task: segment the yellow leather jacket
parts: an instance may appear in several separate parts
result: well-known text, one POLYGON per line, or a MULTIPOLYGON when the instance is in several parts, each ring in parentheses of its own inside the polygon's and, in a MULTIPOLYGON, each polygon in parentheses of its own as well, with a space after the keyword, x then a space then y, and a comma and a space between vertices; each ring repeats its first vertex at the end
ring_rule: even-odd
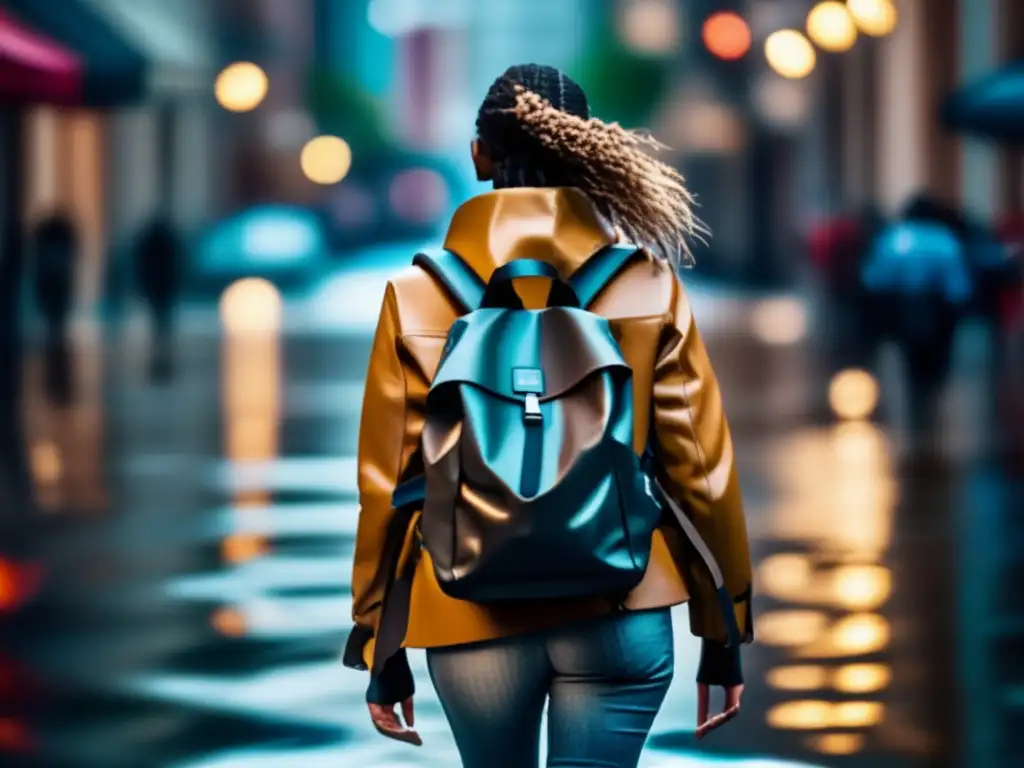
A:
MULTIPOLYGON (((446 597, 437 584, 429 554, 419 554, 415 518, 409 530, 395 531, 391 498, 397 484, 415 472, 427 392, 456 309, 441 288, 419 267, 409 267, 388 284, 369 361, 358 448, 359 517, 352 582, 354 622, 365 644, 361 655, 369 667, 389 574, 389 547, 401 546, 398 569, 414 568, 405 646, 424 648, 478 642, 599 615, 615 609, 607 600, 576 600, 497 606, 478 605, 446 597)), ((653 407, 657 455, 667 490, 687 511, 721 567, 743 638, 750 641, 751 560, 733 447, 720 391, 682 284, 669 266, 653 259, 634 261, 598 298, 591 310, 609 319, 634 376, 635 437, 638 453, 646 446, 653 407)), ((521 257, 544 259, 567 277, 598 249, 618 238, 579 190, 527 188, 495 191, 468 200, 454 215, 445 244, 486 280, 499 265, 521 257)), ((725 641, 726 630, 711 578, 676 526, 666 525, 656 532, 647 575, 625 602, 629 611, 665 607, 689 601, 691 630, 700 637, 725 641)), ((544 306, 547 283, 525 277, 517 287, 527 307, 544 306)))

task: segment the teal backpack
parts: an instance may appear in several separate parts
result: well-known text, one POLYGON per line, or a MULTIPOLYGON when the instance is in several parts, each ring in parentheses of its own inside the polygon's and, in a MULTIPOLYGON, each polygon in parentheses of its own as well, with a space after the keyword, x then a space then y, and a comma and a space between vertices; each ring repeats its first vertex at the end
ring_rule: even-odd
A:
MULTIPOLYGON (((644 576, 650 558, 652 535, 668 510, 709 570, 715 584, 731 642, 739 643, 738 627, 719 567, 687 515, 658 485, 652 448, 638 456, 634 448, 633 374, 606 319, 587 310, 599 293, 641 252, 633 245, 609 245, 595 254, 566 281, 546 262, 521 259, 498 268, 486 284, 454 252, 439 250, 418 254, 413 262, 434 277, 462 312, 450 329, 427 398, 421 448, 422 474, 403 480, 393 494, 395 536, 385 556, 393 570, 413 512, 421 509, 420 534, 442 591, 452 598, 484 604, 521 600, 605 596, 620 604, 644 576), (553 282, 546 309, 525 310, 512 282, 522 277, 545 277, 553 282)), ((390 573, 375 653, 375 669, 399 649, 406 630, 414 562, 390 573)))
POLYGON ((635 246, 609 246, 594 255, 567 281, 545 262, 522 259, 499 267, 486 285, 453 252, 420 253, 415 261, 442 285, 464 312, 451 327, 428 396, 421 448, 423 474, 415 489, 422 494, 421 534, 442 590, 451 597, 476 602, 627 594, 643 577, 649 560, 652 535, 662 515, 633 446, 634 421, 632 372, 622 355, 607 320, 585 308, 638 252, 635 246), (512 284, 521 277, 545 277, 553 282, 546 309, 525 310, 512 284))

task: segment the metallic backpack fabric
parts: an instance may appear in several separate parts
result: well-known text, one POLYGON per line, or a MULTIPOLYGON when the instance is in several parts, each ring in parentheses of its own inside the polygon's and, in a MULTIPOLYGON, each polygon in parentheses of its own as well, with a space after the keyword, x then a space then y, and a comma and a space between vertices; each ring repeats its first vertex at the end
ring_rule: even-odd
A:
POLYGON ((595 254, 579 274, 564 282, 550 264, 520 259, 497 269, 487 286, 473 284, 474 275, 451 253, 422 254, 416 261, 461 301, 467 312, 452 325, 429 393, 422 442, 423 485, 422 542, 431 556, 441 588, 449 596, 474 602, 626 594, 640 582, 648 565, 652 535, 662 514, 633 446, 632 371, 623 358, 607 320, 584 308, 637 250, 616 245, 595 254), (547 277, 553 281, 548 308, 525 310, 512 285, 520 277, 547 277))

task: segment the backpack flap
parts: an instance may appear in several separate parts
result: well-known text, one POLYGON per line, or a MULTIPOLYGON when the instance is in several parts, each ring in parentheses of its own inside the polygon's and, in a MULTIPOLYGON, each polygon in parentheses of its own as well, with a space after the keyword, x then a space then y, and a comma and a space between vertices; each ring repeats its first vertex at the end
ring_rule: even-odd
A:
POLYGON ((638 457, 633 449, 632 376, 605 319, 584 310, 560 307, 531 311, 486 306, 459 319, 452 327, 449 349, 438 368, 428 397, 422 447, 427 482, 421 530, 441 587, 449 596, 479 602, 626 593, 642 578, 649 556, 650 538, 661 511, 644 495, 638 457))

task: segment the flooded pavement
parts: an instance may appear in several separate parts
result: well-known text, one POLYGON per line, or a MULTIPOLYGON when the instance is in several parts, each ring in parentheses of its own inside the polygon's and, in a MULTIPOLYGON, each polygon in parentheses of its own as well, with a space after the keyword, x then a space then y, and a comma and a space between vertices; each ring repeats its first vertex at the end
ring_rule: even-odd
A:
MULTIPOLYGON (((222 314, 195 313, 178 342, 176 377, 162 386, 147 380, 144 341, 132 336, 103 350, 95 333, 78 339, 77 406, 60 411, 41 399, 35 358, 27 366, 26 430, 46 535, 42 541, 49 574, 43 597, 25 615, 4 625, 0 670, 0 765, 82 768, 457 767, 458 759, 418 652, 411 654, 418 680, 417 724, 426 745, 418 750, 380 738, 365 716, 363 675, 342 668, 338 657, 349 627, 349 574, 357 516, 354 455, 369 332, 376 309, 380 275, 355 292, 361 308, 332 300, 332 287, 280 309, 258 286, 222 314)), ((735 724, 698 745, 693 738, 698 643, 686 631, 684 608, 677 615, 677 675, 642 764, 646 768, 818 766, 1012 766, 1024 764, 1017 732, 1024 723, 1024 605, 1015 586, 1024 574, 1024 480, 997 450, 994 426, 969 410, 986 396, 971 389, 972 367, 965 363, 950 409, 956 426, 926 458, 909 457, 895 432, 866 422, 833 423, 821 417, 827 386, 811 346, 756 331, 758 312, 784 318, 793 307, 697 292, 698 314, 726 391, 745 488, 757 570, 755 611, 758 643, 746 652, 746 709, 735 724)))

